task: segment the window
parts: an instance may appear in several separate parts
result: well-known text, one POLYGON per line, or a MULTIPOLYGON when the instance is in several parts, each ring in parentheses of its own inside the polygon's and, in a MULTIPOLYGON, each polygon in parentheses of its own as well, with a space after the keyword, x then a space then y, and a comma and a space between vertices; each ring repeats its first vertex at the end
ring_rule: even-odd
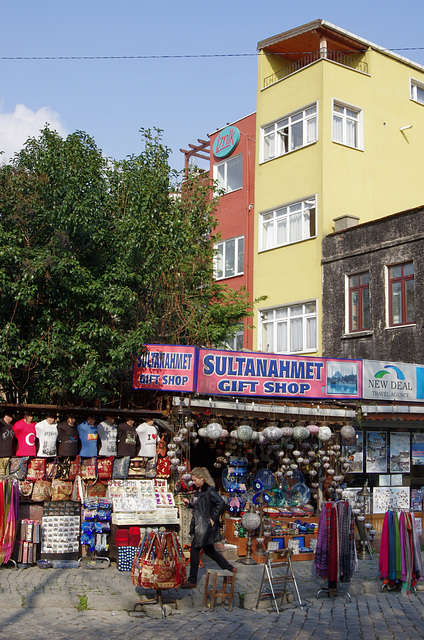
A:
POLYGON ((415 322, 415 296, 414 273, 414 266, 412 261, 407 263, 391 266, 388 269, 389 301, 389 325, 393 326, 409 324, 415 322))
POLYGON ((229 193, 241 188, 242 188, 242 156, 241 154, 214 165, 214 178, 218 184, 218 188, 224 190, 225 193, 229 193))
POLYGON ((281 353, 295 353, 311 351, 315 351, 317 347, 317 306, 315 301, 290 306, 286 306, 260 312, 261 322, 261 338, 263 351, 281 353))
POLYGON ((333 141, 358 149, 363 149, 362 114, 362 110, 339 102, 333 101, 333 141))
POLYGON ((422 104, 424 104, 424 83, 421 83, 411 78, 410 81, 410 94, 411 100, 413 100, 422 104))
POLYGON ((313 105, 266 126, 261 128, 262 142, 261 147, 262 161, 267 161, 317 141, 317 104, 313 105))
POLYGON ((244 259, 244 236, 240 236, 223 242, 217 243, 215 246, 214 267, 216 279, 226 278, 239 275, 243 273, 244 259))
POLYGON ((315 200, 315 196, 307 199, 284 206, 273 211, 265 212, 260 215, 260 250, 266 250, 307 239, 316 236, 316 224, 315 213, 316 209, 315 200))
POLYGON ((349 332, 366 331, 370 329, 370 308, 369 285, 369 272, 349 276, 348 281, 349 289, 348 293, 349 299, 349 332))
POLYGON ((234 336, 227 341, 225 346, 228 350, 237 351, 242 351, 243 347, 244 332, 243 325, 239 325, 234 336))

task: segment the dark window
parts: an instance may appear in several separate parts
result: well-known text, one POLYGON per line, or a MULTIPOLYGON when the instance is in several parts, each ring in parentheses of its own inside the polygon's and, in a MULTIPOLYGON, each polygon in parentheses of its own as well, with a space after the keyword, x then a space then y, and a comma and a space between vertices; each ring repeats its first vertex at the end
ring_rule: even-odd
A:
POLYGON ((396 265, 389 267, 389 322, 390 326, 404 325, 415 322, 415 296, 414 273, 414 266, 412 262, 396 265))
POLYGON ((349 332, 365 331, 370 329, 370 307, 369 284, 369 272, 352 275, 349 278, 349 332))

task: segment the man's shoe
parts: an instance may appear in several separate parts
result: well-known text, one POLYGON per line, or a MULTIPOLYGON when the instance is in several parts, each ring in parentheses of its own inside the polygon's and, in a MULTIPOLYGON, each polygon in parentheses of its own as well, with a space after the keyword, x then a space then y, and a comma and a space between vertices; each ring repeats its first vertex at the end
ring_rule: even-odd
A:
POLYGON ((183 589, 192 589, 196 588, 196 583, 191 582, 187 581, 183 584, 182 584, 180 588, 183 589))

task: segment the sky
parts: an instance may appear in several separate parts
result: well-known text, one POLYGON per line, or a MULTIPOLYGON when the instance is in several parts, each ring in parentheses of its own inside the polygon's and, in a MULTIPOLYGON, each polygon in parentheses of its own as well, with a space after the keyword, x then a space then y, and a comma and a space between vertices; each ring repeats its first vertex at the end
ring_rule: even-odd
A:
POLYGON ((140 128, 163 129, 163 143, 172 150, 171 165, 178 170, 183 168, 184 158, 179 150, 223 126, 255 111, 256 87, 257 45, 259 41, 319 18, 324 19, 361 37, 424 65, 424 41, 422 35, 424 4, 421 0, 357 0, 354 4, 337 0, 290 2, 281 0, 216 0, 212 2, 123 0, 113 2, 109 0, 17 0, 3 4, 0 26, 0 147, 7 161, 20 148, 29 136, 36 136, 46 123, 63 136, 78 130, 88 132, 106 156, 119 160, 142 151, 140 128), (147 56, 141 59, 49 60, 19 60, 6 58, 96 56, 106 57, 147 56), (400 51, 412 47, 419 50, 400 51))

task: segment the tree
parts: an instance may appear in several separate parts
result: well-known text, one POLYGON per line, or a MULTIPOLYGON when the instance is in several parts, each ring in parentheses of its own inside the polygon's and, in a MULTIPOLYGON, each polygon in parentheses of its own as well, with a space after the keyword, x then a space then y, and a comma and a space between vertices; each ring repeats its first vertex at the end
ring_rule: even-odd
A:
POLYGON ((216 200, 210 196, 210 188, 191 175, 185 182, 183 191, 169 165, 169 150, 163 145, 160 132, 142 131, 144 144, 142 153, 119 162, 105 159, 91 137, 82 132, 73 133, 64 140, 55 132, 46 127, 37 139, 30 139, 11 163, 0 168, 0 386, 8 401, 71 403, 101 401, 125 403, 130 392, 131 368, 134 357, 147 342, 219 346, 234 332, 238 323, 249 313, 247 291, 235 292, 215 282, 212 270, 216 200))

